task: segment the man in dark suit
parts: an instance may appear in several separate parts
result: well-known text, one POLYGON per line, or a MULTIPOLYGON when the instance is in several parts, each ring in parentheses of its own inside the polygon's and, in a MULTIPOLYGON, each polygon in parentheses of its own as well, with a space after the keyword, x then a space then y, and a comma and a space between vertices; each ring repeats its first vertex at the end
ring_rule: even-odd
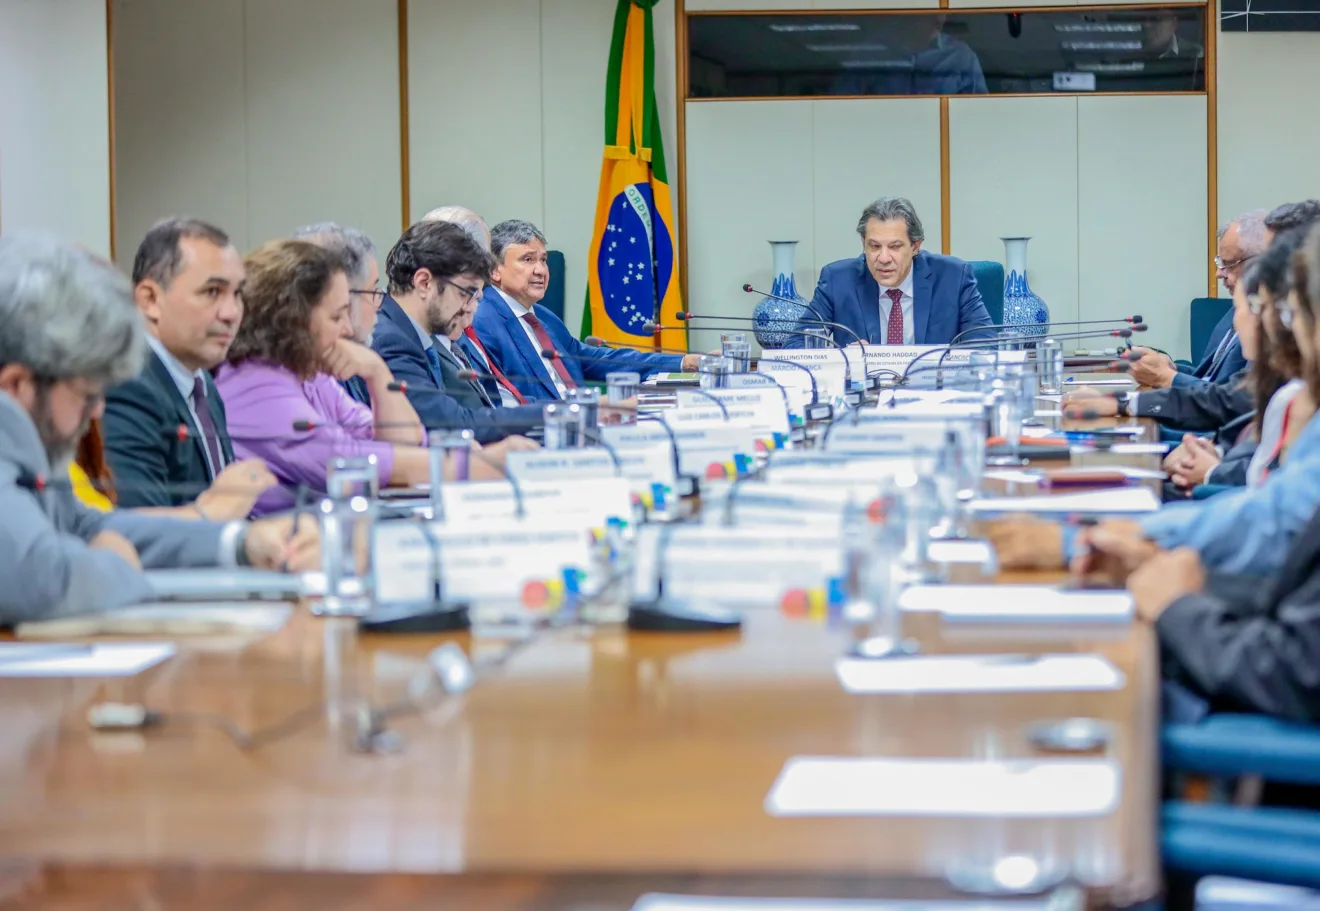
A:
MULTIPOLYGON (((1214 329, 1201 362, 1193 368, 1177 365, 1165 353, 1142 347, 1134 347, 1134 351, 1141 353, 1141 358, 1131 364, 1129 370, 1132 377, 1139 385, 1155 389, 1178 387, 1192 387, 1205 383, 1224 383, 1245 369, 1246 361, 1237 334, 1233 328, 1233 311, 1231 307, 1214 329)), ((1232 296, 1247 265, 1263 253, 1269 243, 1264 210, 1257 210, 1240 215, 1219 229, 1216 262, 1218 276, 1232 296)))
MULTIPOLYGON (((968 331, 992 325, 969 264, 957 258, 923 251, 924 230, 912 204, 904 198, 884 197, 866 207, 856 227, 864 248, 861 257, 833 262, 822 269, 809 311, 804 313, 797 330, 819 326, 819 321, 840 323, 853 331, 860 339, 875 345, 947 345, 963 332, 969 340, 987 334, 968 331)), ((790 335, 788 347, 803 347, 804 338, 790 335)))
POLYGON ((471 429, 479 443, 489 443, 532 429, 542 423, 541 406, 499 407, 498 399, 490 400, 479 383, 459 378, 460 371, 472 369, 462 350, 453 344, 469 320, 491 272, 491 257, 461 227, 448 222, 422 221, 407 229, 387 256, 386 273, 390 293, 382 303, 373 344, 398 381, 407 383, 407 394, 423 423, 430 429, 471 429))
POLYGON ((491 232, 491 251, 497 263, 474 321, 477 336, 490 359, 528 401, 564 399, 568 390, 592 381, 603 382, 609 373, 619 371, 637 372, 644 378, 657 371, 695 371, 699 355, 669 355, 586 345, 574 338, 562 321, 539 303, 547 291, 549 276, 545 236, 532 224, 512 219, 495 226, 491 232), (548 361, 542 356, 546 351, 556 355, 548 361))
POLYGON ((223 404, 209 372, 224 360, 242 317, 243 262, 224 231, 197 219, 171 218, 153 225, 139 246, 133 266, 134 298, 148 330, 149 356, 140 375, 107 391, 103 427, 107 461, 114 476, 120 507, 192 507, 208 519, 245 518, 260 493, 276 481, 260 461, 235 463, 223 404))

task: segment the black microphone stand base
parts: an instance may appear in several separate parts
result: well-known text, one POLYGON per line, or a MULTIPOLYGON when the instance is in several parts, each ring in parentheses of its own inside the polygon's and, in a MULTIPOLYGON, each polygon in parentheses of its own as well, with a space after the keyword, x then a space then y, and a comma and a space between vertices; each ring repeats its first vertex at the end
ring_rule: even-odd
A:
POLYGON ((630 630, 664 632, 714 632, 738 630, 742 623, 741 613, 715 608, 700 608, 664 601, 629 604, 627 625, 630 630))
POLYGON ((359 629, 366 633, 413 634, 464 631, 471 629, 469 605, 434 602, 428 605, 417 605, 404 608, 377 609, 359 620, 359 629))

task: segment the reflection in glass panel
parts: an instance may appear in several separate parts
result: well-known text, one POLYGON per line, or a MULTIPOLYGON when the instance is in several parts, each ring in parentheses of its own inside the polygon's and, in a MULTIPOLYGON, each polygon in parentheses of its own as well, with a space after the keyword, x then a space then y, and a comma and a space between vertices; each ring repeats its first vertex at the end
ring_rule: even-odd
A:
POLYGON ((929 13, 693 14, 688 17, 689 97, 782 97, 787 96, 993 94, 1069 92, 1147 92, 1204 91, 1204 8, 1197 5, 1160 8, 1114 8, 1009 12, 971 11, 929 13))

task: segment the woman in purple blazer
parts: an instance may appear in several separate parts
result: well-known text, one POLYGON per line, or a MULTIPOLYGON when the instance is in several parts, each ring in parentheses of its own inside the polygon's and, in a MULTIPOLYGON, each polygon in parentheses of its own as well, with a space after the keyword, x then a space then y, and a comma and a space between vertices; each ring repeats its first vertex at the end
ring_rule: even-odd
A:
MULTIPOLYGON (((225 364, 220 367, 215 381, 225 404, 236 457, 263 459, 282 484, 262 496, 253 512, 261 514, 293 505, 292 489, 303 485, 317 492, 325 491, 327 464, 335 457, 376 456, 382 486, 412 486, 429 480, 429 460, 424 429, 405 394, 388 390, 394 378, 380 356, 352 340, 349 285, 342 262, 332 252, 303 241, 279 240, 263 245, 247 257, 243 320, 225 364), (363 377, 370 392, 371 408, 351 399, 338 381, 351 376, 363 377)), ((474 459, 473 477, 498 478, 501 470, 474 459)), ((486 458, 502 464, 503 447, 486 447, 486 458)))

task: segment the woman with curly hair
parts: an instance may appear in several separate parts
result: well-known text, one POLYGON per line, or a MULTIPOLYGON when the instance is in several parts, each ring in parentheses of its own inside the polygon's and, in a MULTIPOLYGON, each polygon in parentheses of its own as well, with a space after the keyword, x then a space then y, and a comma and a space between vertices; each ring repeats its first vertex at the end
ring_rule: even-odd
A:
MULTIPOLYGON (((293 501, 292 489, 302 486, 317 492, 325 491, 328 462, 337 457, 376 456, 381 486, 412 486, 429 480, 429 461, 425 430, 403 392, 389 391, 394 377, 376 352, 352 340, 351 295, 343 261, 332 252, 304 241, 276 240, 257 248, 246 258, 245 316, 225 362, 215 378, 226 407, 230 434, 237 458, 262 458, 281 483, 259 499, 254 515, 288 507, 293 501), (365 379, 372 399, 370 408, 349 398, 339 381, 353 375, 365 379)), ((473 476, 498 477, 498 470, 474 462, 473 476)))

